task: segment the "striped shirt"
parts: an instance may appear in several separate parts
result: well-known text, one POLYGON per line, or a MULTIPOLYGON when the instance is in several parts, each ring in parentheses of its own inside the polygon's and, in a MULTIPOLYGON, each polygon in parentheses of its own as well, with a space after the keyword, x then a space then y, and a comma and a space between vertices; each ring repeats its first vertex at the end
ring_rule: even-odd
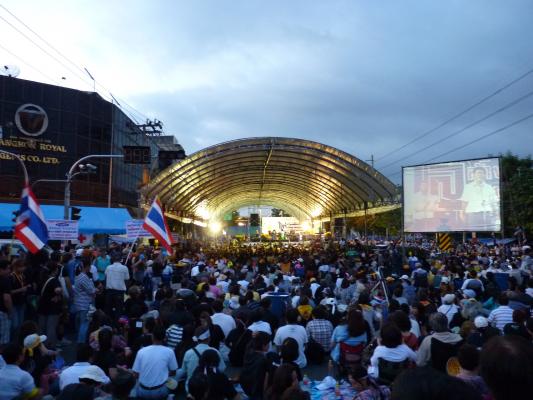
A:
POLYGON ((181 341, 182 340, 183 328, 178 325, 174 324, 169 327, 166 332, 166 339, 167 347, 174 349, 181 341))
POLYGON ((502 305, 495 309, 491 312, 488 318, 489 323, 494 327, 498 328, 502 332, 505 325, 513 322, 513 309, 505 305, 502 305))
POLYGON ((88 310, 93 301, 95 291, 96 291, 93 280, 85 273, 81 273, 76 276, 75 280, 74 293, 73 306, 75 312, 80 311, 84 311, 88 310))

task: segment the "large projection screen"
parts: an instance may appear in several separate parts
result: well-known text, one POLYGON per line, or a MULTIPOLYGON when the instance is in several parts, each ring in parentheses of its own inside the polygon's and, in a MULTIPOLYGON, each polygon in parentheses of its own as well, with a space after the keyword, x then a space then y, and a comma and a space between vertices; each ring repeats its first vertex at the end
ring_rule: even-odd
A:
POLYGON ((403 169, 403 207, 404 231, 413 233, 424 232, 442 232, 461 231, 474 232, 489 231, 493 232, 501 230, 500 189, 500 167, 499 158, 480 159, 405 167, 403 169))

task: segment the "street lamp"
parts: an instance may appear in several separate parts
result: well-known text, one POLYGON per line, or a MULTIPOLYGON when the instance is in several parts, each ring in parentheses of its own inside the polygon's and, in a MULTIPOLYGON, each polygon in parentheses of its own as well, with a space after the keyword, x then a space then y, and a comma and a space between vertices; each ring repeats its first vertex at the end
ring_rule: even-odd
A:
POLYGON ((71 191, 70 187, 72 179, 77 173, 74 172, 78 165, 81 170, 85 169, 94 171, 96 168, 96 166, 89 164, 82 164, 82 162, 92 158, 122 158, 125 156, 121 155, 106 154, 104 155, 88 155, 81 158, 74 163, 66 174, 65 186, 64 205, 64 219, 67 220, 69 219, 69 214, 71 191))
POLYGON ((0 150, 0 153, 3 153, 11 156, 18 160, 23 170, 24 174, 25 182, 24 180, 25 185, 28 185, 29 181, 28 173, 26 168, 24 162, 19 155, 4 150, 0 150))

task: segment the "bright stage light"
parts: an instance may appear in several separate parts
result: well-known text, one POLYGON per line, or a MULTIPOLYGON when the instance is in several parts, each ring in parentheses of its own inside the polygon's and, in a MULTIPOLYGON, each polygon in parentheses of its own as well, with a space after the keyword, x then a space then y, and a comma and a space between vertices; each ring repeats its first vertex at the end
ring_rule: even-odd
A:
POLYGON ((214 221, 209 223, 209 228, 211 232, 215 234, 220 232, 222 227, 221 223, 216 221, 214 221))
POLYGON ((311 212, 311 217, 314 218, 318 217, 319 216, 323 213, 323 208, 319 206, 316 206, 311 212))
POLYGON ((304 221, 301 225, 302 230, 305 232, 306 232, 310 231, 312 227, 311 226, 310 222, 308 221, 304 221))

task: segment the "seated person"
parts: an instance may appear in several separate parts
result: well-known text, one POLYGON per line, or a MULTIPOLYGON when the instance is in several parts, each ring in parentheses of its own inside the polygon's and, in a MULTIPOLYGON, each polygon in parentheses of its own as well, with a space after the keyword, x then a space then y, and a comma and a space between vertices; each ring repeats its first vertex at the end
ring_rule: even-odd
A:
POLYGON ((15 398, 34 399, 41 398, 43 393, 40 389, 36 388, 33 377, 27 372, 23 370, 19 367, 24 358, 22 345, 14 344, 10 344, 2 351, 2 356, 6 365, 0 371, 1 380, 0 391, 0 400, 10 400, 15 398))

